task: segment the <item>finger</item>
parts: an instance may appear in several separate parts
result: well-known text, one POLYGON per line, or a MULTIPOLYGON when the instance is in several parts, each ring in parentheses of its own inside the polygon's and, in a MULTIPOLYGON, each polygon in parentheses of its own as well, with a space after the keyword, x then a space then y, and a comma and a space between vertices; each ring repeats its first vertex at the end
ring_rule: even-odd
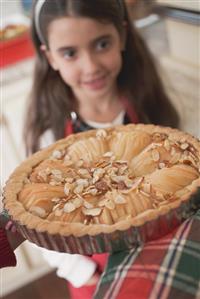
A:
POLYGON ((16 228, 12 221, 8 221, 5 226, 5 230, 9 230, 13 232, 17 231, 16 230, 16 228))
POLYGON ((11 228, 11 232, 14 233, 18 232, 17 231, 17 229, 15 225, 14 224, 11 228))

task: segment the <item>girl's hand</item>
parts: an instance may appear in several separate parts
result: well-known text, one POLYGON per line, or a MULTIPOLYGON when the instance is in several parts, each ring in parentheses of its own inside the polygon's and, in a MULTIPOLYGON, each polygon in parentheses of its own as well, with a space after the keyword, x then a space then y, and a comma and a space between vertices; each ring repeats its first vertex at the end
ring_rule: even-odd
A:
POLYGON ((13 225, 11 230, 6 230, 7 237, 10 245, 13 250, 13 251, 26 240, 24 238, 20 233, 17 232, 15 225, 14 227, 13 225), (16 232, 13 232, 14 231, 16 232))
POLYGON ((7 238, 10 245, 13 250, 13 251, 25 240, 19 232, 18 232, 16 227, 11 220, 3 214, 0 214, 0 227, 4 229, 6 232, 7 238))

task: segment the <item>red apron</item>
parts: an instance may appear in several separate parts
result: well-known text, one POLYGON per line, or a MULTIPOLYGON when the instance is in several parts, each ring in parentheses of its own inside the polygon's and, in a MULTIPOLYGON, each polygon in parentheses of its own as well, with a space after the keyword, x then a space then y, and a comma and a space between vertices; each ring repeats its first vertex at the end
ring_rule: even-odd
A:
MULTIPOLYGON (((89 286, 85 286, 78 288, 73 287, 69 282, 69 289, 71 297, 71 299, 92 299, 94 293, 96 288, 96 285, 89 286)), ((103 254, 95 254, 92 256, 87 258, 91 259, 96 262, 97 266, 97 270, 100 275, 104 270, 106 263, 107 263, 108 255, 107 253, 103 254)), ((139 120, 133 106, 131 106, 127 98, 121 98, 122 102, 124 106, 124 108, 130 120, 130 123, 137 123, 140 121, 139 120)), ((67 136, 71 134, 73 134, 73 125, 71 119, 66 122, 65 132, 65 136, 67 136)))

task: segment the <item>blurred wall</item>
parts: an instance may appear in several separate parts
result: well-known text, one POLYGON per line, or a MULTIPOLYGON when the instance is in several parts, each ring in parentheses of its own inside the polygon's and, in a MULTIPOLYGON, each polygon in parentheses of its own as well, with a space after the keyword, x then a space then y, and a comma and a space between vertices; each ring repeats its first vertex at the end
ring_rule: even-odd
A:
POLYGON ((22 9, 21 2, 20 0, 16 0, 8 1, 10 0, 4 1, 6 0, 0 0, 1 9, 2 17, 5 18, 7 16, 14 14, 20 14, 22 13, 22 9))

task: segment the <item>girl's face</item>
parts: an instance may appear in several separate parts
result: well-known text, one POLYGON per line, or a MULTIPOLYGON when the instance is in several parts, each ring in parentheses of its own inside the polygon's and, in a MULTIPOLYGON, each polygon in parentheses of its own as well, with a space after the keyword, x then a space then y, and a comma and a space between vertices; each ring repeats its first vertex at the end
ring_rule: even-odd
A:
POLYGON ((124 44, 119 34, 114 25, 101 23, 90 18, 76 17, 63 17, 52 22, 49 27, 48 33, 49 49, 46 53, 48 59, 52 67, 59 72, 65 83, 69 85, 77 98, 93 98, 106 95, 112 93, 116 88, 116 79, 121 69, 122 63, 121 52, 123 48, 124 44))

